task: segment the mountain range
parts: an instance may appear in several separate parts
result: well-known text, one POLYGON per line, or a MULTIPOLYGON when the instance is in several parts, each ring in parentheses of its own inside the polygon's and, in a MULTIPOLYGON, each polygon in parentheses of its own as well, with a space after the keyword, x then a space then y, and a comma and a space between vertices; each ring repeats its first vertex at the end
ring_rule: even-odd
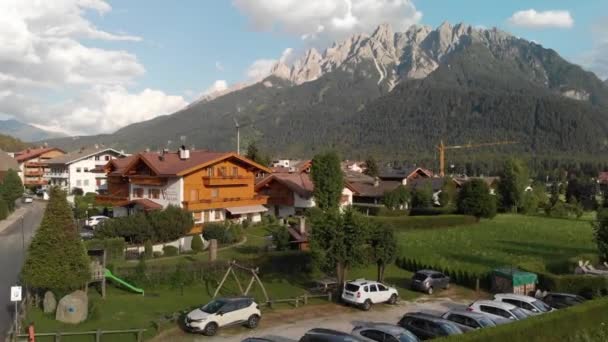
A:
POLYGON ((42 141, 44 140, 65 137, 67 136, 64 134, 49 131, 12 119, 7 120, 0 120, 0 134, 10 135, 11 136, 27 142, 42 141))
POLYGON ((466 25, 445 23, 435 29, 425 26, 411 26, 406 32, 394 32, 389 25, 383 24, 370 34, 356 34, 321 51, 310 49, 291 66, 279 61, 273 68, 271 75, 258 83, 198 101, 175 113, 125 127, 110 135, 52 140, 48 142, 68 149, 99 143, 131 150, 173 148, 182 143, 205 149, 234 150, 236 146, 234 120, 239 121, 242 146, 256 140, 261 148, 276 156, 308 157, 320 150, 332 148, 351 158, 362 158, 371 153, 385 159, 434 155, 435 146, 441 139, 450 144, 504 140, 518 141, 517 145, 497 148, 497 152, 566 155, 577 154, 594 155, 608 152, 608 86, 595 75, 563 59, 555 51, 496 29, 481 29, 466 25))

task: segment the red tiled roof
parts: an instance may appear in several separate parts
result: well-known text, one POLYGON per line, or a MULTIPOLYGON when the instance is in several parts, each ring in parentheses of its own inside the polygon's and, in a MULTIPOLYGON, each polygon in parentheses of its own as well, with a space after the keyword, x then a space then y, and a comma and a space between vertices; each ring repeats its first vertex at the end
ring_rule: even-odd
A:
POLYGON ((600 172, 598 176, 598 181, 603 184, 608 184, 608 172, 600 172))
POLYGON ((307 198, 311 197, 314 189, 314 185, 311 179, 309 174, 305 173, 275 173, 266 177, 256 184, 256 190, 274 180, 284 185, 297 194, 302 197, 307 198))
POLYGON ((142 206, 146 211, 155 210, 159 210, 163 208, 162 205, 159 204, 148 199, 136 199, 131 201, 126 205, 133 205, 137 204, 142 206))
POLYGON ((374 184, 374 182, 348 182, 353 190, 354 188, 355 195, 363 197, 383 197, 385 193, 393 190, 403 184, 399 181, 378 181, 377 185, 374 184))
POLYGON ((56 150, 65 153, 64 151, 58 148, 50 147, 46 147, 48 148, 40 148, 28 149, 15 153, 15 158, 18 162, 22 162, 31 159, 35 158, 47 152, 53 151, 56 150))

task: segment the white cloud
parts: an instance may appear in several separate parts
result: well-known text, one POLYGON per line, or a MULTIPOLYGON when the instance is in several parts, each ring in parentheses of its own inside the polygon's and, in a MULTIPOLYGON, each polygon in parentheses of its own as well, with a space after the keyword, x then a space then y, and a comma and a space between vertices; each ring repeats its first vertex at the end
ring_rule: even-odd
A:
POLYGON ((215 63, 215 67, 217 71, 224 71, 224 67, 221 62, 217 61, 215 63))
POLYGON ((528 28, 542 29, 547 28, 570 28, 574 26, 574 20, 569 11, 561 10, 557 10, 543 11, 539 12, 533 9, 524 10, 516 12, 507 20, 513 25, 528 28))
POLYGON ((389 23, 397 30, 403 30, 412 24, 419 22, 422 16, 421 12, 416 10, 414 3, 410 0, 265 0, 233 0, 233 4, 245 15, 250 19, 251 24, 256 30, 271 31, 275 30, 299 36, 303 39, 334 40, 342 38, 355 32, 370 32, 381 23, 389 23))
POLYGON ((608 26, 607 22, 608 18, 602 18, 594 25, 592 33, 593 47, 591 50, 584 53, 576 59, 577 61, 586 68, 596 73, 603 80, 608 79, 608 26))
POLYGON ((211 86, 204 91, 203 92, 202 96, 209 95, 215 93, 222 92, 228 89, 228 84, 226 80, 216 80, 211 86))
POLYGON ((45 127, 53 127, 66 131, 85 133, 109 132, 125 124, 153 117, 186 105, 182 97, 168 95, 161 91, 148 89, 135 93, 130 93, 127 87, 134 84, 135 78, 144 74, 146 70, 134 54, 121 50, 115 50, 95 47, 93 42, 81 43, 82 39, 94 40, 139 42, 143 38, 133 35, 107 32, 96 27, 84 16, 91 11, 104 16, 111 11, 111 6, 104 0, 64 0, 42 1, 4 0, 0 2, 0 90, 0 114, 9 115, 23 121, 45 127), (73 98, 68 101, 52 103, 39 97, 42 92, 52 92, 48 98, 73 98))
POLYGON ((254 61, 248 68, 246 72, 246 75, 250 82, 251 81, 256 82, 264 78, 269 75, 274 65, 278 62, 289 63, 294 56, 292 48, 286 48, 278 59, 259 59, 254 61))

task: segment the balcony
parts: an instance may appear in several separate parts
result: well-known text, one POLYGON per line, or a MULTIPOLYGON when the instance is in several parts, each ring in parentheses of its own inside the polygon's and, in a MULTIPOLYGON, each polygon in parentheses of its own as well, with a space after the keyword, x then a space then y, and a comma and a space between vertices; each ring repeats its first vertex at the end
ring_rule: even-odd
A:
POLYGON ((146 185, 159 186, 163 186, 167 184, 167 178, 148 176, 139 176, 133 175, 135 176, 130 176, 129 179, 130 183, 138 185, 146 185))
POLYGON ((128 197, 124 196, 110 195, 96 195, 95 200, 96 204, 101 205, 105 205, 120 206, 124 205, 129 202, 129 201, 128 197))
POLYGON ((45 174, 45 178, 68 178, 69 176, 70 175, 66 172, 62 173, 52 172, 48 172, 45 174))
POLYGON ((203 184, 206 186, 227 186, 244 185, 253 184, 253 177, 249 176, 219 176, 215 177, 215 176, 210 177, 208 176, 203 176, 203 184))
POLYGON ((44 171, 42 170, 27 170, 26 168, 25 175, 27 177, 39 177, 44 175, 44 171))
POLYGON ((203 199, 195 201, 186 201, 182 202, 184 209, 191 211, 197 211, 210 209, 223 208, 227 206, 238 206, 259 205, 263 205, 267 204, 268 198, 267 196, 255 196, 251 198, 243 198, 239 197, 233 198, 225 198, 203 199))
POLYGON ((47 180, 35 179, 25 179, 24 181, 24 185, 28 186, 35 185, 47 185, 48 183, 48 181, 47 180))

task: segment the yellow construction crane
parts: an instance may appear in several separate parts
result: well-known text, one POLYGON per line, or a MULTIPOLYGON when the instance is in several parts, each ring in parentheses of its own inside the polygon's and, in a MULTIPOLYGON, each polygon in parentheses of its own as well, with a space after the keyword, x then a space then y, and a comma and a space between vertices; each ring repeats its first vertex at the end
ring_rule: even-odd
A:
POLYGON ((438 146, 436 146, 439 152, 440 176, 443 177, 445 176, 445 151, 449 149, 461 149, 481 147, 490 146, 501 145, 514 144, 518 143, 515 141, 504 141, 485 143, 474 144, 470 143, 463 145, 458 145, 448 146, 444 145, 443 139, 441 140, 438 146))

